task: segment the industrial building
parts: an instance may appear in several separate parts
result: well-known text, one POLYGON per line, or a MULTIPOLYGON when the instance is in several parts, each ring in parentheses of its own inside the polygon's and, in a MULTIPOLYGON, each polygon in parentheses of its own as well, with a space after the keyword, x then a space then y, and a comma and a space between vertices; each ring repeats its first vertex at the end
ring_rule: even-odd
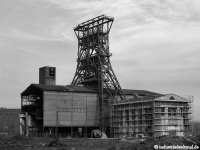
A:
MULTIPOLYGON (((91 137, 92 130, 96 129, 100 129, 99 112, 99 103, 98 92, 89 88, 82 86, 75 86, 69 85, 67 86, 55 85, 55 81, 51 79, 52 83, 48 81, 44 84, 31 84, 25 91, 21 93, 21 112, 20 116, 21 126, 20 130, 22 135, 48 134, 54 134, 56 133, 74 137, 78 136, 81 137, 91 137)), ((190 120, 192 115, 192 97, 181 97, 174 94, 169 94, 165 95, 142 90, 125 90, 124 88, 123 92, 126 96, 126 100, 122 101, 118 96, 111 106, 111 111, 108 128, 106 132, 109 137, 116 137, 121 138, 125 136, 128 137, 137 137, 142 134, 148 136, 154 136, 171 135, 182 136, 189 135, 191 132, 190 120)), ((44 74, 40 73, 40 79, 49 78, 48 73, 44 74)), ((49 70, 56 67, 44 67, 39 70, 49 70)), ((55 79, 56 74, 51 77, 55 79)))
POLYGON ((21 124, 20 129, 21 134, 25 135, 36 134, 64 134, 68 136, 91 137, 94 129, 99 129, 109 137, 121 138, 124 137, 138 137, 142 135, 154 137, 163 135, 182 136, 188 135, 191 131, 191 127, 190 122, 192 114, 192 106, 193 98, 180 96, 173 94, 162 94, 141 90, 130 90, 122 89, 115 75, 111 65, 110 58, 112 55, 109 48, 109 34, 114 18, 103 15, 101 15, 80 24, 74 28, 78 41, 78 54, 76 71, 73 79, 71 85, 56 85, 56 68, 47 66, 39 69, 39 84, 32 84, 21 93, 21 109, 20 120, 21 124))
POLYGON ((21 129, 21 134, 47 133, 51 134, 52 133, 62 133, 69 136, 77 136, 79 133, 81 137, 86 136, 87 132, 89 137, 92 130, 99 128, 99 113, 98 96, 96 92, 90 89, 85 87, 69 86, 49 85, 35 84, 31 84, 21 95, 22 99, 21 104, 22 102, 22 108, 20 118, 23 125, 21 129), (82 130, 80 134, 78 131, 82 130))
POLYGON ((20 127, 19 117, 19 113, 22 111, 20 109, 8 108, 0 108, 0 135, 6 134, 7 136, 7 134, 11 135, 15 135, 20 133, 19 127, 20 127))

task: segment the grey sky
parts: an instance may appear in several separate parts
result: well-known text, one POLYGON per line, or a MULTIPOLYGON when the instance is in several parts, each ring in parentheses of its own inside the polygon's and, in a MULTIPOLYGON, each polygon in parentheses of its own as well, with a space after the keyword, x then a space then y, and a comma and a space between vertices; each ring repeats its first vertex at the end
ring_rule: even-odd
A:
POLYGON ((110 52, 114 54, 111 60, 113 69, 122 87, 123 88, 147 90, 164 94, 173 93, 179 95, 194 95, 194 115, 196 120, 199 120, 200 110, 198 108, 200 105, 200 39, 200 0, 183 0, 179 1, 175 0, 117 0, 95 0, 31 0, 0 0, 0 93, 1 97, 0 101, 1 107, 20 107, 20 93, 28 86, 32 83, 38 83, 39 79, 38 74, 39 67, 48 66, 53 66, 57 67, 57 84, 65 85, 71 82, 75 72, 76 67, 77 49, 77 40, 73 30, 76 25, 94 17, 104 14, 115 18, 110 34, 110 52))

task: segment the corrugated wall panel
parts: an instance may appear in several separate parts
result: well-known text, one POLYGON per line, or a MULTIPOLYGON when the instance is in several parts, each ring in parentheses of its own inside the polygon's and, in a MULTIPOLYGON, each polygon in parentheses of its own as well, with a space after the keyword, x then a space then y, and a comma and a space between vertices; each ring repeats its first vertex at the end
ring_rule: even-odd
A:
POLYGON ((73 101, 86 101, 86 96, 81 96, 73 95, 73 101))
POLYGON ((73 114, 70 112, 58 112, 58 116, 71 116, 73 114))
POLYGON ((59 125, 66 126, 71 126, 72 124, 72 122, 70 121, 59 121, 59 125))
POLYGON ((60 106, 72 106, 72 101, 63 100, 59 100, 58 102, 57 100, 57 105, 60 106))
POLYGON ((57 119, 57 92, 45 91, 44 94, 44 121, 43 119, 44 123, 44 126, 52 125, 56 125, 57 119))
POLYGON ((58 125, 67 126, 80 126, 88 124, 90 126, 98 126, 99 124, 99 109, 98 98, 97 94, 83 93, 54 92, 45 91, 44 94, 44 126, 56 125, 56 121, 58 125), (57 113, 58 110, 58 115, 57 113))
POLYGON ((89 115, 91 116, 87 116, 87 120, 91 120, 89 121, 94 120, 99 118, 99 115, 89 115))
POLYGON ((75 121, 77 120, 73 121, 73 125, 71 126, 86 126, 86 123, 82 121, 75 121))
POLYGON ((87 100, 90 101, 97 101, 98 99, 99 98, 95 95, 89 95, 88 97, 87 95, 87 100))
POLYGON ((71 121, 71 116, 58 116, 58 122, 63 121, 71 121))
POLYGON ((91 101, 89 102, 87 102, 87 107, 94 107, 98 105, 97 102, 91 101))
POLYGON ((44 107, 44 111, 46 112, 49 111, 53 111, 51 110, 56 111, 57 111, 57 107, 53 106, 49 106, 47 107, 48 106, 44 107))
POLYGON ((49 116, 56 117, 57 114, 56 113, 58 112, 54 111, 44 111, 44 116, 49 116))
POLYGON ((52 100, 53 99, 45 99, 44 102, 44 110, 48 110, 52 111, 52 110, 56 111, 57 109, 57 103, 56 99, 52 100))
POLYGON ((57 100, 55 99, 45 99, 44 104, 44 106, 56 106, 57 104, 57 100))
POLYGON ((98 113, 99 112, 99 108, 97 106, 95 107, 87 107, 87 111, 88 113, 93 112, 97 112, 98 113))
POLYGON ((45 99, 53 100, 57 99, 57 93, 56 95, 54 94, 46 94, 45 97, 45 99))
POLYGON ((64 95, 67 96, 73 95, 73 92, 58 92, 58 97, 59 95, 64 96, 64 95))
POLYGON ((46 116, 45 120, 50 121, 56 121, 57 120, 56 116, 46 116))
POLYGON ((60 125, 71 126, 72 122, 71 123, 72 116, 71 118, 72 114, 71 112, 58 112, 58 124, 60 125))
POLYGON ((98 126, 99 124, 99 104, 98 99, 99 101, 97 94, 89 94, 87 97, 87 125, 90 126, 98 126))
POLYGON ((73 96, 79 96, 86 97, 87 93, 82 93, 78 92, 80 93, 73 93, 73 96))
POLYGON ((55 92, 53 91, 44 91, 45 95, 55 95, 55 92))
POLYGON ((98 126, 99 124, 99 120, 95 119, 97 120, 91 120, 93 121, 87 120, 87 126, 98 126))
POLYGON ((61 100, 70 100, 68 101, 72 100, 72 95, 58 95, 57 99, 58 101, 61 100))
POLYGON ((44 120, 44 126, 56 126, 57 124, 55 120, 44 120))
POLYGON ((83 114, 79 113, 73 113, 73 121, 76 120, 86 120, 86 113, 81 113, 83 114))
POLYGON ((87 96, 99 96, 95 93, 87 93, 87 96))
POLYGON ((72 118, 70 117, 72 116, 71 112, 58 112, 58 121, 71 121, 72 118))
POLYGON ((86 108, 86 101, 73 101, 73 107, 76 108, 86 108))
POLYGON ((53 126, 51 125, 56 126, 57 124, 57 112, 55 111, 44 111, 44 126, 53 126))

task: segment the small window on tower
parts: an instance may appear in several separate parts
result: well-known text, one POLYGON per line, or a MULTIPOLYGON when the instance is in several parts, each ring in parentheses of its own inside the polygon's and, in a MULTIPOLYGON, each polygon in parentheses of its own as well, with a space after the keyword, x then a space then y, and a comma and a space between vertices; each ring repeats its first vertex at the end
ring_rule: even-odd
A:
POLYGON ((55 68, 49 68, 49 76, 55 76, 55 68))
POLYGON ((171 95, 170 100, 174 100, 174 97, 172 96, 171 95))

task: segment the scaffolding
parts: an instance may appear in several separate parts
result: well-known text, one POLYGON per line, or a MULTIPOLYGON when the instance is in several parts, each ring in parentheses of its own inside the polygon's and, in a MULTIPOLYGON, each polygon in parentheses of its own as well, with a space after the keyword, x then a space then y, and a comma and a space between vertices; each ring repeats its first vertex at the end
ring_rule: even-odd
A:
POLYGON ((145 136, 156 137, 164 135, 175 136, 185 136, 190 135, 192 130, 190 122, 193 113, 192 108, 193 98, 192 96, 182 97, 178 97, 180 98, 175 100, 173 96, 166 98, 159 95, 150 96, 141 98, 132 99, 122 102, 115 102, 112 106, 110 124, 111 122, 111 131, 114 137, 120 137, 118 138, 127 137, 134 137, 145 136))

